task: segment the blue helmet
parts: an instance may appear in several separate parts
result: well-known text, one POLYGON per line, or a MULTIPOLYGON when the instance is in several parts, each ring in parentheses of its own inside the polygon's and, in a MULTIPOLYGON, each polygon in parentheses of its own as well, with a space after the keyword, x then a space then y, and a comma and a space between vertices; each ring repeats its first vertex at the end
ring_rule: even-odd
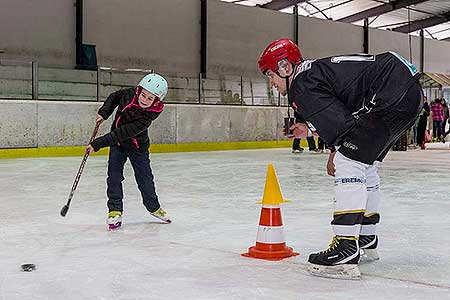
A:
POLYGON ((160 75, 155 73, 152 73, 147 75, 142 78, 138 85, 139 86, 150 92, 159 98, 160 102, 164 99, 167 94, 168 90, 168 84, 165 78, 160 75))

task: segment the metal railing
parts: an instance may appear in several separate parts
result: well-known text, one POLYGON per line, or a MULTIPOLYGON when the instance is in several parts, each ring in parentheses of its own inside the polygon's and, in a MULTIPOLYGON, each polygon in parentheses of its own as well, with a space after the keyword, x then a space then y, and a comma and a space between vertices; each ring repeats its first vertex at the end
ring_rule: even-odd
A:
MULTIPOLYGON (((39 65, 37 62, 8 60, 0 59, 0 98, 5 99, 63 100, 90 101, 103 101, 111 93, 122 88, 133 87, 146 74, 153 70, 131 69, 123 69, 100 67, 96 70, 85 70, 52 68, 39 65)), ((287 106, 287 99, 269 87, 268 82, 263 77, 255 78, 223 75, 216 78, 203 78, 201 73, 194 77, 184 76, 165 76, 169 83, 169 92, 165 102, 170 103, 202 104, 213 105, 282 106, 287 106)))

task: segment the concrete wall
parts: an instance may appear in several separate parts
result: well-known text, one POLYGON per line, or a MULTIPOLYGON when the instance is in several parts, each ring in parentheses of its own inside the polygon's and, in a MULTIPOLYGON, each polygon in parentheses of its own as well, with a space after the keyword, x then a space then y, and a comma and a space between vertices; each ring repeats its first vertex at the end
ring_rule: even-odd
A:
POLYGON ((435 40, 425 39, 424 47, 426 55, 425 60, 424 66, 425 65, 424 71, 427 72, 440 73, 450 75, 450 42, 440 42, 435 40))
POLYGON ((37 1, 23 0, 2 0, 0 3, 0 18, 1 22, 0 31, 0 51, 4 51, 6 54, 0 54, 0 58, 5 57, 12 59, 27 60, 36 60, 43 64, 70 67, 75 64, 75 9, 73 5, 74 0, 41 0, 37 1))
POLYGON ((299 45, 303 56, 307 59, 315 59, 323 57, 352 53, 359 53, 363 52, 363 28, 358 26, 339 22, 332 22, 321 19, 304 17, 299 17, 299 45))
MULTIPOLYGON (((84 43, 96 45, 99 65, 123 68, 151 68, 164 73, 173 75, 197 77, 200 67, 200 0, 90 0, 84 2, 84 43)), ((208 77, 215 78, 225 75, 233 75, 260 78, 256 65, 257 58, 267 44, 274 39, 284 37, 293 37, 293 15, 254 7, 249 7, 212 0, 208 0, 207 61, 208 77)), ((75 63, 75 15, 74 0, 41 0, 37 1, 23 0, 2 0, 0 4, 0 18, 2 22, 0 29, 0 51, 6 51, 0 55, 0 59, 9 58, 29 60, 36 60, 42 65, 56 65, 64 67, 73 67, 75 63)), ((362 52, 363 48, 363 28, 353 25, 311 18, 299 17, 299 41, 302 52, 306 58, 315 58, 346 53, 362 52)), ((408 36, 404 34, 374 29, 370 29, 370 52, 375 53, 393 49, 409 59, 408 36)), ((449 68, 450 43, 426 39, 425 51, 425 69, 430 72, 448 73, 449 68)), ((418 66, 419 55, 419 42, 417 37, 412 37, 413 61, 418 66)))
POLYGON ((98 61, 99 65, 129 68, 151 68, 161 72, 172 74, 198 74, 200 66, 200 0, 126 0, 85 0, 84 43, 96 45, 98 61))
MULTIPOLYGON (((408 35, 401 33, 395 32, 376 29, 369 29, 369 53, 379 53, 389 51, 393 51, 398 53, 404 57, 409 60, 410 58, 409 43, 409 39, 408 35)), ((412 63, 420 70, 420 38, 411 36, 412 63)), ((450 42, 448 45, 448 51, 450 51, 450 42)), ((444 41, 439 43, 445 43, 444 41)))
POLYGON ((0 100, 0 104, 2 108, 0 111, 0 148, 34 147, 38 146, 37 127, 38 122, 37 119, 37 102, 33 101, 28 101, 12 100, 4 101, 0 100))
MULTIPOLYGON (((270 107, 203 106, 199 105, 184 105, 168 104, 161 116, 151 126, 149 132, 152 143, 159 144, 189 143, 196 142, 225 142, 248 141, 279 140, 284 139, 281 131, 284 113, 286 108, 270 107)), ((57 101, 5 100, 0 100, 0 148, 44 147, 49 146, 76 146, 83 145, 89 140, 100 103, 57 101)), ((100 135, 108 132, 112 119, 112 117, 101 126, 100 135)))
POLYGON ((240 6, 215 0, 209 0, 207 3, 208 24, 207 35, 207 71, 208 77, 216 77, 222 74, 231 74, 247 76, 261 76, 257 68, 257 59, 267 45, 267 44, 276 39, 283 37, 293 38, 293 17, 287 14, 260 8, 240 6))

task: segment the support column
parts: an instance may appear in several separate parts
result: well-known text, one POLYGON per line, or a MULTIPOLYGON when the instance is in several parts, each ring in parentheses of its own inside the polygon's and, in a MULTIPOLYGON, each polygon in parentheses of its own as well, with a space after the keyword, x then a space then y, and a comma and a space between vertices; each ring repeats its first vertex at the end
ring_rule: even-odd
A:
POLYGON ((201 57, 200 60, 200 78, 206 78, 207 66, 207 0, 202 0, 200 1, 201 5, 201 18, 200 23, 201 27, 200 52, 201 57))
POLYGON ((363 45, 364 53, 368 54, 369 52, 369 21, 366 17, 366 19, 364 19, 364 30, 363 45))
POLYGON ((298 12, 298 5, 294 5, 293 8, 293 36, 295 44, 299 45, 298 44, 298 27, 299 23, 298 12))
POLYGON ((38 62, 34 61, 32 61, 32 98, 33 100, 37 100, 38 98, 38 89, 39 91, 38 84, 39 83, 38 76, 38 62))
POLYGON ((424 31, 422 28, 420 31, 420 71, 423 75, 424 71, 424 31))
POLYGON ((76 47, 76 64, 77 66, 81 65, 81 50, 83 39, 83 0, 76 0, 75 4, 76 10, 76 35, 75 39, 76 47))

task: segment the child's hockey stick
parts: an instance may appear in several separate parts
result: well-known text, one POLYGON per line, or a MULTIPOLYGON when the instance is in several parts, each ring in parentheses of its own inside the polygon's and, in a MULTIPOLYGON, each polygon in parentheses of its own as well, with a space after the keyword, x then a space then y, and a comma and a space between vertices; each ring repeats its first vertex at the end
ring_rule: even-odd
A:
MULTIPOLYGON (((83 158, 77 174, 70 193, 69 196, 67 203, 65 204, 61 210, 60 215, 63 217, 65 217, 69 209, 70 204, 74 193, 76 189, 82 173, 86 162, 88 157, 89 157, 89 153, 86 151, 83 158)), ((90 139, 89 144, 91 143, 97 134, 101 122, 97 122, 95 126, 94 130, 90 139)))

